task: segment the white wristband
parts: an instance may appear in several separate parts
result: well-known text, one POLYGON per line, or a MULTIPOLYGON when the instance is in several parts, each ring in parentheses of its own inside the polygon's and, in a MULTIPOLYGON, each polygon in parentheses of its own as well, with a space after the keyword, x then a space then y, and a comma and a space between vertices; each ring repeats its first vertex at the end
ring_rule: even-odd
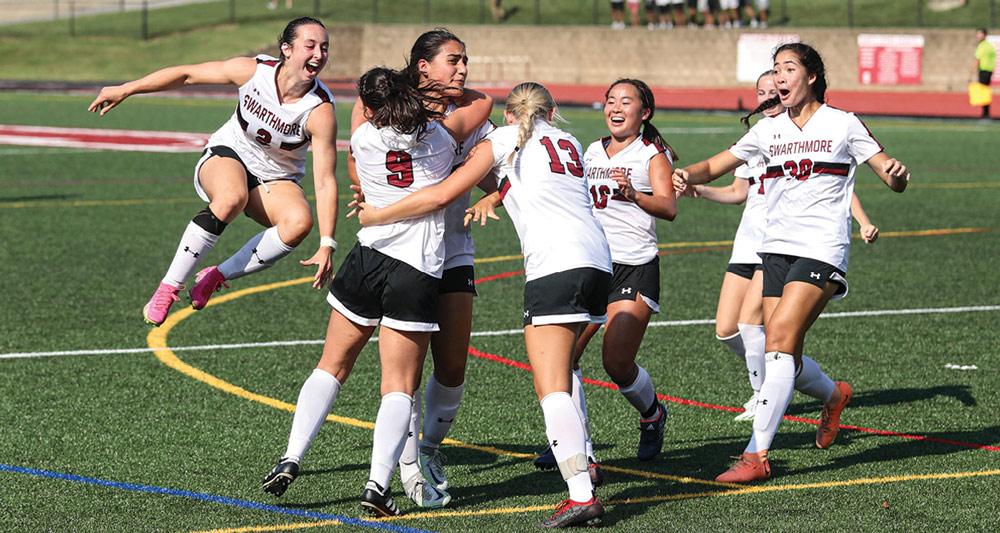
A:
POLYGON ((332 237, 328 236, 320 236, 320 247, 328 247, 335 251, 337 250, 338 244, 336 240, 332 237))

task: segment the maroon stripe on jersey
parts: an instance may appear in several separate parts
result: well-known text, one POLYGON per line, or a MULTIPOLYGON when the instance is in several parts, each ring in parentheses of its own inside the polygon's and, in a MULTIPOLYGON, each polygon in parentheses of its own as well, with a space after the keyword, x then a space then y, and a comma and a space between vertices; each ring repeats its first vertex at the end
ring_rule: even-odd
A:
POLYGON ((784 176, 784 170, 782 166, 767 166, 765 173, 761 177, 761 179, 771 179, 780 177, 784 176))
POLYGON ((641 139, 644 145, 648 146, 652 145, 656 147, 659 153, 666 153, 666 148, 658 142, 651 141, 643 137, 641 139))
POLYGON ((850 165, 845 163, 819 162, 814 162, 812 169, 813 174, 829 174, 843 176, 849 175, 850 165))
POLYGON ((290 151, 295 150, 301 147, 309 142, 311 138, 307 138, 302 141, 297 143, 281 143, 280 147, 281 149, 290 151))
POLYGON ((879 146, 880 150, 884 151, 884 148, 882 144, 876 139, 867 126, 859 117, 858 119, 859 121, 866 130, 868 134, 876 143, 879 146))
POLYGON ((237 119, 242 128, 245 130, 248 128, 249 124, 243 117, 239 105, 237 105, 236 112, 237 119))
POLYGON ((258 57, 257 62, 258 64, 262 64, 273 67, 274 66, 278 65, 279 61, 277 60, 269 60, 259 59, 258 57))
POLYGON ((313 93, 318 97, 325 103, 331 102, 332 97, 328 91, 326 90, 317 82, 313 93))
POLYGON ((511 186, 508 178, 504 177, 500 182, 498 187, 498 191, 500 195, 501 201, 504 199, 511 186))

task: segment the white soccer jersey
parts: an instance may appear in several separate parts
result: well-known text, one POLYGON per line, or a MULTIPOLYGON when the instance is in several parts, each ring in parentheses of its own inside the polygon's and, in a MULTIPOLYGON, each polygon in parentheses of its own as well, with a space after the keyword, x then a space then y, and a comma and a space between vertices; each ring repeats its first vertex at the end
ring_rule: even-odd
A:
MULTIPOLYGON (((445 270, 460 266, 471 266, 474 261, 474 245, 470 230, 464 223, 467 208, 469 207, 471 190, 445 208, 445 270)), ((472 147, 497 127, 488 119, 484 124, 465 139, 457 144, 455 151, 455 166, 464 161, 472 147)), ((445 114, 449 114, 458 108, 451 103, 445 114)))
POLYGON ((761 252, 790 255, 820 260, 846 272, 849 254, 851 223, 851 204, 856 166, 882 151, 882 147, 854 114, 829 107, 823 104, 800 130, 787 113, 761 120, 729 150, 735 156, 747 162, 757 154, 767 159, 767 168, 762 178, 775 180, 767 186, 766 200, 768 208, 767 221, 761 252))
POLYGON ((764 187, 766 183, 761 179, 766 169, 766 163, 763 157, 757 155, 743 165, 734 170, 734 175, 738 178, 748 180, 748 186, 747 197, 741 220, 734 239, 732 254, 729 263, 736 264, 760 264, 762 260, 758 254, 762 244, 767 217, 767 207, 764 187))
POLYGON ((226 146, 235 150, 251 174, 262 180, 292 179, 299 183, 305 172, 305 157, 308 150, 310 138, 306 130, 306 124, 313 109, 326 102, 334 103, 331 93, 321 81, 315 80, 312 89, 304 96, 294 103, 283 102, 277 90, 276 81, 278 60, 265 55, 256 56, 257 68, 251 79, 239 88, 239 100, 235 112, 227 122, 210 137, 207 146, 226 146))
MULTIPOLYGON (((351 135, 351 149, 356 161, 356 170, 366 202, 376 208, 382 208, 399 200, 418 190, 437 184, 449 175, 453 163, 456 144, 448 132, 437 122, 429 122, 426 133, 418 140, 415 135, 402 135, 391 128, 379 128, 366 121, 351 135)), ((438 210, 425 215, 389 224, 362 228, 357 235, 360 243, 401 261, 433 277, 441 278, 444 261, 444 210, 438 210)))
POLYGON ((616 182, 611 178, 611 170, 620 169, 630 178, 633 188, 640 194, 652 194, 649 172, 649 164, 653 156, 664 152, 670 161, 669 152, 662 146, 640 137, 610 158, 605 150, 612 138, 606 137, 591 143, 584 156, 585 174, 594 209, 594 213, 604 230, 609 242, 612 259, 615 263, 630 265, 642 265, 652 260, 658 254, 656 227, 656 219, 619 193, 616 182))
POLYGON ((532 136, 520 150, 515 151, 520 126, 507 126, 496 129, 487 138, 491 141, 500 196, 520 239, 527 281, 570 269, 589 267, 612 273, 610 253, 603 230, 591 210, 591 203, 580 157, 581 145, 573 136, 541 120, 535 120, 532 136), (510 154, 514 154, 512 161, 508 162, 510 154))

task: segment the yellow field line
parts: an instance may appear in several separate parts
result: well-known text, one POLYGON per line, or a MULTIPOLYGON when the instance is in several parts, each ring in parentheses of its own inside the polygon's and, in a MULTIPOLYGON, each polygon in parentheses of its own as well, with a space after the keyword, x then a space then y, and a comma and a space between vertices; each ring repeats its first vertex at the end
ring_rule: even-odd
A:
MULTIPOLYGON (((850 486, 896 483, 910 481, 937 480, 992 476, 1000 475, 1000 469, 983 471, 895 476, 800 484, 749 486, 737 485, 737 489, 721 491, 689 493, 618 500, 607 500, 602 503, 608 506, 650 503, 710 497, 745 495, 770 492, 817 489, 850 486)), ((553 505, 540 505, 521 507, 506 507, 490 509, 463 511, 457 510, 411 513, 396 517, 377 519, 381 521, 392 521, 427 518, 467 517, 544 511, 552 509, 553 505)), ((308 528, 338 524, 335 520, 322 522, 308 522, 275 526, 264 526, 192 532, 193 533, 237 533, 267 531, 284 531, 300 528, 308 528)))

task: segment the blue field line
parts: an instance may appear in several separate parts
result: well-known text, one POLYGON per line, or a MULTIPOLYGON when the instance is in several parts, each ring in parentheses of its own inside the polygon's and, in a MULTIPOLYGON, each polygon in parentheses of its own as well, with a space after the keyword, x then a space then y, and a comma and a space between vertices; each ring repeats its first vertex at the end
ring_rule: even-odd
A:
POLYGON ((256 510, 275 512, 295 516, 324 520, 336 520, 345 524, 403 533, 433 533, 426 530, 386 523, 317 512, 294 509, 202 493, 153 486, 119 482, 43 470, 0 464, 0 471, 5 471, 55 479, 78 482, 128 490, 170 495, 236 506, 256 510))

